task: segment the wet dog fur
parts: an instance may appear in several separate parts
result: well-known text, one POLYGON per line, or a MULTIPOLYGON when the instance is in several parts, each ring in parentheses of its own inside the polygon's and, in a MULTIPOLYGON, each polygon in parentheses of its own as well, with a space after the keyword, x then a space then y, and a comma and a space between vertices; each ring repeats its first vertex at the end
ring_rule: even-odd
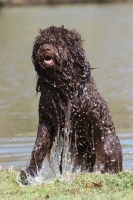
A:
POLYGON ((81 172, 84 171, 93 172, 96 161, 101 165, 100 169, 102 173, 119 173, 122 169, 122 149, 118 137, 116 136, 114 124, 111 117, 107 103, 101 96, 98 91, 93 78, 92 79, 90 65, 86 57, 82 44, 83 42, 80 35, 74 30, 69 30, 62 26, 60 27, 53 26, 39 31, 39 35, 36 37, 32 54, 32 61, 38 76, 36 91, 40 92, 39 111, 39 122, 36 140, 32 153, 29 165, 26 167, 25 172, 35 177, 41 168, 42 164, 46 157, 50 158, 51 151, 54 141, 62 141, 62 147, 60 151, 60 157, 58 165, 61 174, 64 173, 63 168, 63 154, 65 154, 64 149, 67 141, 70 158, 73 162, 72 172, 75 172, 78 167, 81 172))

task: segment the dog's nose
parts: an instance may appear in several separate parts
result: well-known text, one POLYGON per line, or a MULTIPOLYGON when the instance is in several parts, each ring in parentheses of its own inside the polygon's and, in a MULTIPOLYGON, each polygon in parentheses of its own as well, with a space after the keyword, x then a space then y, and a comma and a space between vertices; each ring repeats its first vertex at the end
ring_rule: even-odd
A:
POLYGON ((43 45, 42 46, 42 51, 51 53, 53 50, 53 46, 49 44, 45 44, 43 45))

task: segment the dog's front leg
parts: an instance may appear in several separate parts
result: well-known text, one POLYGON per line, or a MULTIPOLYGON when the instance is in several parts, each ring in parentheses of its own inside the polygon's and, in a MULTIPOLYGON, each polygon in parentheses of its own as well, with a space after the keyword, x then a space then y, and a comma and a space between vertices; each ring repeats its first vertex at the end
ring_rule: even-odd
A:
POLYGON ((37 175, 38 171, 41 169, 42 165, 43 162, 46 156, 49 156, 52 143, 49 130, 48 129, 44 124, 39 124, 38 129, 37 136, 33 150, 31 156, 30 164, 29 165, 26 169, 21 171, 21 175, 23 176, 27 176, 27 174, 33 177, 37 175))

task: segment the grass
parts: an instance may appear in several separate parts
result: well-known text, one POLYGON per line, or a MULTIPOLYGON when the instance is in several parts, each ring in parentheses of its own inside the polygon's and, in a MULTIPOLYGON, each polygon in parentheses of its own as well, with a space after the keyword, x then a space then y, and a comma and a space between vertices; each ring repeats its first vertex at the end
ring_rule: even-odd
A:
POLYGON ((57 180, 53 183, 49 184, 44 184, 28 186, 21 187, 17 182, 16 179, 18 172, 19 171, 11 169, 9 170, 0 170, 0 200, 43 200, 47 199, 52 200, 114 200, 118 199, 123 200, 133 200, 133 173, 129 171, 122 172, 116 175, 103 174, 91 173, 73 174, 68 177, 66 175, 65 181, 57 180))

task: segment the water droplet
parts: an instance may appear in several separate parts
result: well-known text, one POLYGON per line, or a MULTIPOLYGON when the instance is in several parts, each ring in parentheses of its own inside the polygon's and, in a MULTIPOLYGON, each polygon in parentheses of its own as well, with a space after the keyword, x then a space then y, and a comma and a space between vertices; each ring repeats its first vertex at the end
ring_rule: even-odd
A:
POLYGON ((111 162, 115 162, 115 159, 112 159, 111 162))

